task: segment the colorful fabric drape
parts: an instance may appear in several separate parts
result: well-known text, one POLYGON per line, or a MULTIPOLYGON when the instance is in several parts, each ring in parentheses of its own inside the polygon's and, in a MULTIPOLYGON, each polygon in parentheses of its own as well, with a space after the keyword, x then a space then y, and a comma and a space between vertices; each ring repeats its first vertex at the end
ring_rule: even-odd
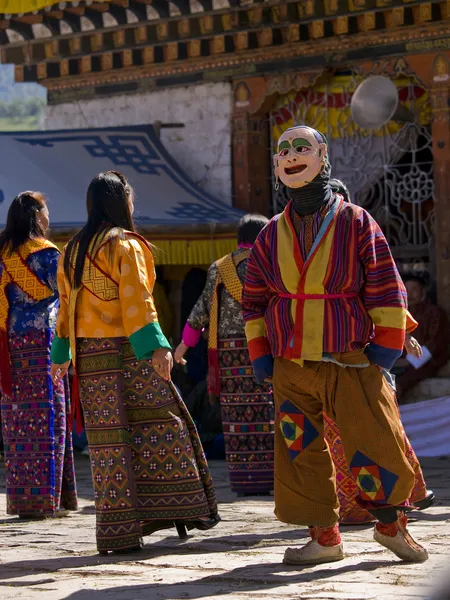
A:
POLYGON ((67 417, 70 412, 70 402, 67 380, 55 387, 50 377, 50 348, 53 338, 58 304, 56 274, 59 252, 54 246, 45 240, 32 240, 20 248, 20 252, 0 257, 0 293, 8 305, 7 332, 8 365, 12 382, 11 393, 2 394, 1 402, 2 424, 6 470, 7 513, 24 516, 53 515, 61 508, 76 510, 77 504, 72 443, 67 417))
MULTIPOLYGON (((309 89, 291 92, 280 97, 271 112, 272 134, 272 140, 278 140, 285 130, 298 124, 305 123, 327 136, 331 143, 333 139, 347 139, 354 135, 363 136, 373 135, 379 136, 396 134, 403 125, 392 121, 383 128, 373 131, 364 131, 358 129, 351 115, 350 104, 353 93, 364 78, 339 75, 332 78, 309 89)), ((428 91, 413 80, 405 77, 400 77, 392 80, 397 87, 400 102, 419 116, 420 125, 429 125, 431 121, 431 107, 428 91)))
POLYGON ((174 387, 160 378, 154 370, 150 360, 137 360, 127 338, 78 339, 77 348, 80 389, 91 461, 97 519, 96 532, 98 551, 124 550, 138 546, 142 537, 160 529, 173 528, 175 524, 183 524, 188 528, 209 529, 219 522, 213 483, 196 429, 184 404, 174 387))
POLYGON ((260 385, 255 380, 245 338, 230 338, 219 340, 218 355, 220 386, 220 395, 223 430, 231 490, 238 494, 268 494, 273 490, 274 448, 274 407, 271 387, 266 384, 260 385))

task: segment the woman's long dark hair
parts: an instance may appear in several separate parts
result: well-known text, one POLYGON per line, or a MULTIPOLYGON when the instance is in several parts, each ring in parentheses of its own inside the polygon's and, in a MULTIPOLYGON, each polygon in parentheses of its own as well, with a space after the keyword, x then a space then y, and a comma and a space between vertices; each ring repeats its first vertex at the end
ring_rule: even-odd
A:
POLYGON ((81 231, 71 240, 67 248, 64 260, 64 269, 66 276, 73 286, 77 288, 81 285, 85 259, 89 246, 104 232, 116 227, 131 231, 135 231, 131 208, 131 203, 133 196, 133 190, 122 173, 114 171, 108 171, 99 174, 92 180, 88 188, 86 201, 87 205, 88 221, 81 231), (72 261, 75 252, 76 255, 75 267, 72 278, 72 261))
POLYGON ((14 198, 8 211, 7 219, 5 228, 0 235, 0 255, 7 251, 12 253, 30 239, 34 238, 45 237, 46 232, 44 230, 38 219, 38 215, 46 205, 45 197, 39 192, 25 191, 14 198))

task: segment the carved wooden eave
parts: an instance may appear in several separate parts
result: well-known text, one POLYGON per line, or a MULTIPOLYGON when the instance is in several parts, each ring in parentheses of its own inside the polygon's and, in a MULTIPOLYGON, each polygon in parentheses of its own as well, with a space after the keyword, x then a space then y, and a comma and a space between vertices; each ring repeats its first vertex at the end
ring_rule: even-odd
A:
POLYGON ((55 5, 31 15, 14 16, 0 15, 1 62, 16 64, 16 81, 37 81, 48 87, 50 101, 58 102, 71 97, 88 97, 114 93, 133 93, 164 86, 272 73, 293 69, 325 68, 350 60, 405 53, 416 44, 416 52, 450 48, 450 0, 323 0, 175 0, 113 0, 109 2, 80 2, 77 6, 55 5), (44 29, 50 22, 51 37, 42 37, 44 29))

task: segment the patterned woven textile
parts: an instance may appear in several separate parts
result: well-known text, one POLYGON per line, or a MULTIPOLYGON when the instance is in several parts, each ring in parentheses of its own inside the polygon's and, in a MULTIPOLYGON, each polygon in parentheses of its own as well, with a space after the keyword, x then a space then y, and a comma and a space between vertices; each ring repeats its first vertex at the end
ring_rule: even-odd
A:
POLYGON ((51 334, 49 330, 34 330, 9 337, 9 347, 12 365, 13 396, 2 396, 1 406, 6 475, 7 514, 24 516, 53 515, 59 509, 77 510, 77 502, 71 437, 67 425, 67 416, 70 412, 68 388, 67 382, 54 390, 49 374, 51 334))
POLYGON ((274 407, 271 389, 269 385, 259 385, 254 378, 245 338, 219 340, 220 396, 226 453, 232 492, 243 494, 269 493, 273 490, 274 448, 274 407))
MULTIPOLYGON (((376 519, 367 511, 356 503, 356 499, 358 492, 357 486, 348 466, 344 453, 342 442, 337 425, 324 414, 324 423, 325 437, 328 443, 336 471, 336 489, 340 505, 340 522, 344 524, 360 524, 372 522, 376 519)), ((406 457, 413 468, 415 473, 415 482, 410 500, 412 503, 424 499, 426 495, 426 486, 421 469, 420 464, 408 439, 405 433, 406 457)))
POLYGON ((152 368, 150 360, 137 361, 127 338, 77 340, 77 364, 81 397, 90 452, 97 520, 97 544, 99 551, 125 550, 139 545, 142 536, 160 529, 170 528, 177 524, 185 524, 188 529, 194 528, 207 529, 217 524, 219 520, 213 483, 198 435, 190 415, 174 387, 161 379, 152 368))

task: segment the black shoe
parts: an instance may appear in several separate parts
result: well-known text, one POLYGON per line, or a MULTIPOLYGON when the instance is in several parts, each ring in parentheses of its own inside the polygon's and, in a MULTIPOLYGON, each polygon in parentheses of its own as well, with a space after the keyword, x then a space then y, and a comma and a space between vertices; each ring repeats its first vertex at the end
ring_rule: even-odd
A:
POLYGON ((184 524, 181 524, 175 523, 176 529, 180 540, 184 540, 188 538, 188 534, 186 528, 184 524))
POLYGON ((435 501, 435 496, 433 491, 429 490, 427 490, 427 494, 425 498, 419 501, 416 501, 413 505, 414 509, 417 510, 422 511, 427 509, 433 505, 435 501))

